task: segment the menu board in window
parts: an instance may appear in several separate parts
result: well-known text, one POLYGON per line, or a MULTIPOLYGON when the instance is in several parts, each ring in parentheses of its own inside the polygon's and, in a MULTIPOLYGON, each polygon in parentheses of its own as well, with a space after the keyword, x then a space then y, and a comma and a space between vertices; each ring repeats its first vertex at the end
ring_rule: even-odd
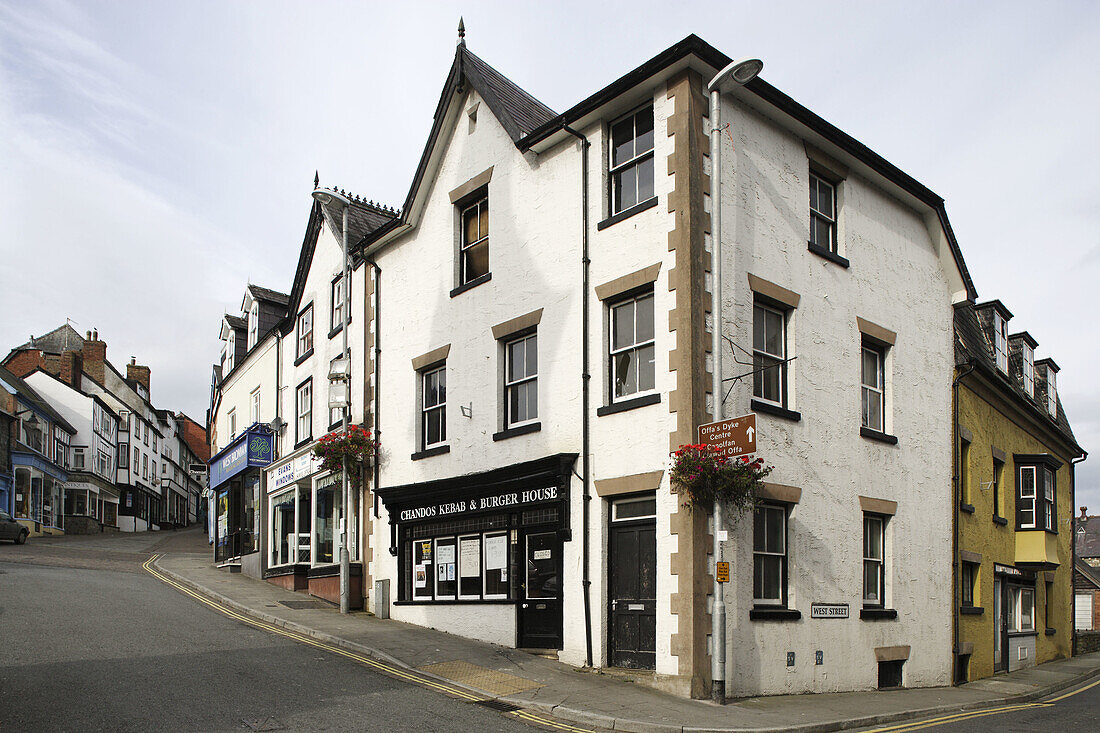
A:
POLYGON ((459 594, 464 597, 480 597, 482 589, 481 574, 481 539, 480 535, 460 537, 459 556, 460 581, 459 594))
POLYGON ((508 536, 505 532, 498 534, 487 534, 484 539, 485 572, 484 577, 485 586, 484 591, 486 598, 506 598, 509 592, 508 571, 508 536))

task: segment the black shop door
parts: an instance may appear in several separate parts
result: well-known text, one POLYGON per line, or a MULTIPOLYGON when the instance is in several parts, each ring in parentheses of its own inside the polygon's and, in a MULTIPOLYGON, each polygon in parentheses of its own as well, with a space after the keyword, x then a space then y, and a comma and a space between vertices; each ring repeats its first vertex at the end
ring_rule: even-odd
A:
POLYGON ((521 648, 546 649, 561 649, 563 620, 562 613, 562 584, 561 579, 562 557, 562 542, 556 531, 526 534, 520 590, 518 643, 521 648))
POLYGON ((610 528, 609 602, 610 618, 610 656, 612 666, 637 669, 655 669, 656 564, 655 521, 649 520, 621 523, 613 521, 610 528))

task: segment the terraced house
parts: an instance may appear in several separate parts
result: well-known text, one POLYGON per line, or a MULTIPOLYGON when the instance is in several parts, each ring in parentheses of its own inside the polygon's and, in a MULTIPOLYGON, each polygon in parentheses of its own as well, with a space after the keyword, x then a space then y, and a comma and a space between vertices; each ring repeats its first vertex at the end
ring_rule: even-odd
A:
POLYGON ((956 680, 968 681, 1065 657, 1072 653, 1073 623, 1074 464, 1087 456, 1077 443, 1057 394, 1058 367, 1052 358, 1036 359, 1037 340, 1027 332, 1009 334, 1010 311, 999 299, 980 303, 960 303, 955 310, 956 386, 955 390, 956 600, 954 622, 957 641, 956 680))
POLYGON ((708 82, 732 60, 691 35, 560 114, 552 110, 459 43, 435 112, 432 129, 401 209, 391 210, 323 193, 313 205, 297 271, 276 327, 252 342, 249 303, 222 323, 226 357, 215 369, 212 420, 228 493, 236 476, 253 476, 241 529, 258 535, 239 552, 242 570, 328 599, 345 516, 358 598, 377 614, 509 646, 544 650, 573 665, 634 668, 643 682, 697 698, 718 689, 735 696, 948 684, 952 670, 951 516, 953 334, 958 305, 977 298, 940 196, 758 77, 718 88, 710 106, 708 82), (753 515, 715 525, 706 511, 688 509, 668 475, 669 451, 698 440, 698 427, 714 418, 720 400, 727 415, 756 413, 758 454, 774 467, 753 515), (376 431, 383 448, 363 495, 344 510, 309 451, 317 437, 339 424, 324 398, 345 295, 338 256, 345 211, 351 258, 351 420, 376 431), (721 394, 711 387, 716 212, 721 212, 721 394), (712 635, 714 536, 732 577, 720 587, 726 611, 723 646, 712 635), (274 456, 266 461, 240 449, 242 432, 274 436, 274 456), (262 407, 240 420, 255 392, 262 407), (728 661, 722 674, 711 667, 717 652, 728 661), (712 177, 721 181, 721 200, 712 200, 712 177))

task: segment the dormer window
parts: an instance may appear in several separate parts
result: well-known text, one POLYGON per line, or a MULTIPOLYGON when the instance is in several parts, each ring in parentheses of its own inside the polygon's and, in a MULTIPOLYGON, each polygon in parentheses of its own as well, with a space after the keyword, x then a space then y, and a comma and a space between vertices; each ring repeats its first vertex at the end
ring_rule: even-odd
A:
POLYGON ((1000 313, 995 310, 993 314, 994 338, 994 350, 997 368, 1004 373, 1008 373, 1007 325, 1007 321, 1000 313))
POLYGON ((1035 394, 1035 375, 1034 350, 1029 344, 1024 343, 1022 347, 1022 376, 1024 389, 1027 395, 1033 398, 1035 394))
POLYGON ((225 369, 225 373, 227 374, 232 371, 234 367, 235 345, 235 333, 231 330, 227 338, 225 369))
POLYGON ((1058 404, 1056 381, 1056 374, 1054 370, 1048 367, 1047 372, 1047 410, 1051 417, 1057 418, 1057 402, 1058 404))
POLYGON ((259 310, 258 302, 254 302, 250 310, 248 321, 248 339, 247 344, 249 351, 255 346, 258 340, 259 310))

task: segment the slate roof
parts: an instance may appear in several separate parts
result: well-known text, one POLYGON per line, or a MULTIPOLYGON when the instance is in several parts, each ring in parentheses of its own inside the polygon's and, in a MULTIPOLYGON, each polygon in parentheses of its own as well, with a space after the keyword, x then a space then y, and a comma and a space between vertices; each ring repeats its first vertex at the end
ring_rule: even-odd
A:
POLYGON ((28 349, 34 349, 49 353, 61 353, 67 351, 79 351, 84 346, 84 338, 67 323, 39 337, 33 337, 27 342, 17 347, 13 351, 28 349))
POLYGON ((348 219, 348 236, 349 248, 364 238, 372 232, 397 217, 397 211, 373 202, 367 202, 352 196, 348 219))
POLYGON ((470 51, 464 45, 459 47, 456 60, 471 83, 495 114, 515 142, 555 117, 556 113, 470 51))
POLYGON ((22 379, 14 375, 4 367, 0 366, 0 380, 7 384, 16 394, 26 402, 31 404, 44 413, 53 421, 61 425, 74 435, 78 430, 65 420, 50 404, 47 400, 22 379))
POLYGON ((247 330, 247 323, 245 319, 240 317, 228 314, 224 314, 224 318, 231 328, 238 330, 247 330))
POLYGON ((247 286, 255 299, 273 303, 283 306, 286 306, 289 301, 289 295, 257 285, 251 284, 247 286))
MULTIPOLYGON (((972 362, 987 376, 1042 419, 1049 422, 1050 417, 1044 406, 1038 405, 1032 398, 1028 397, 1021 384, 1010 378, 997 368, 992 346, 978 320, 974 302, 965 301, 955 305, 954 314, 954 350, 956 366, 961 367, 972 362)), ((1057 406, 1056 428, 1070 444, 1080 449, 1059 399, 1057 406)))
POLYGON ((1084 526, 1085 532, 1077 531, 1075 535, 1076 553, 1078 557, 1100 557, 1100 516, 1087 516, 1083 521, 1078 517, 1075 521, 1077 522, 1075 530, 1079 530, 1084 526))

